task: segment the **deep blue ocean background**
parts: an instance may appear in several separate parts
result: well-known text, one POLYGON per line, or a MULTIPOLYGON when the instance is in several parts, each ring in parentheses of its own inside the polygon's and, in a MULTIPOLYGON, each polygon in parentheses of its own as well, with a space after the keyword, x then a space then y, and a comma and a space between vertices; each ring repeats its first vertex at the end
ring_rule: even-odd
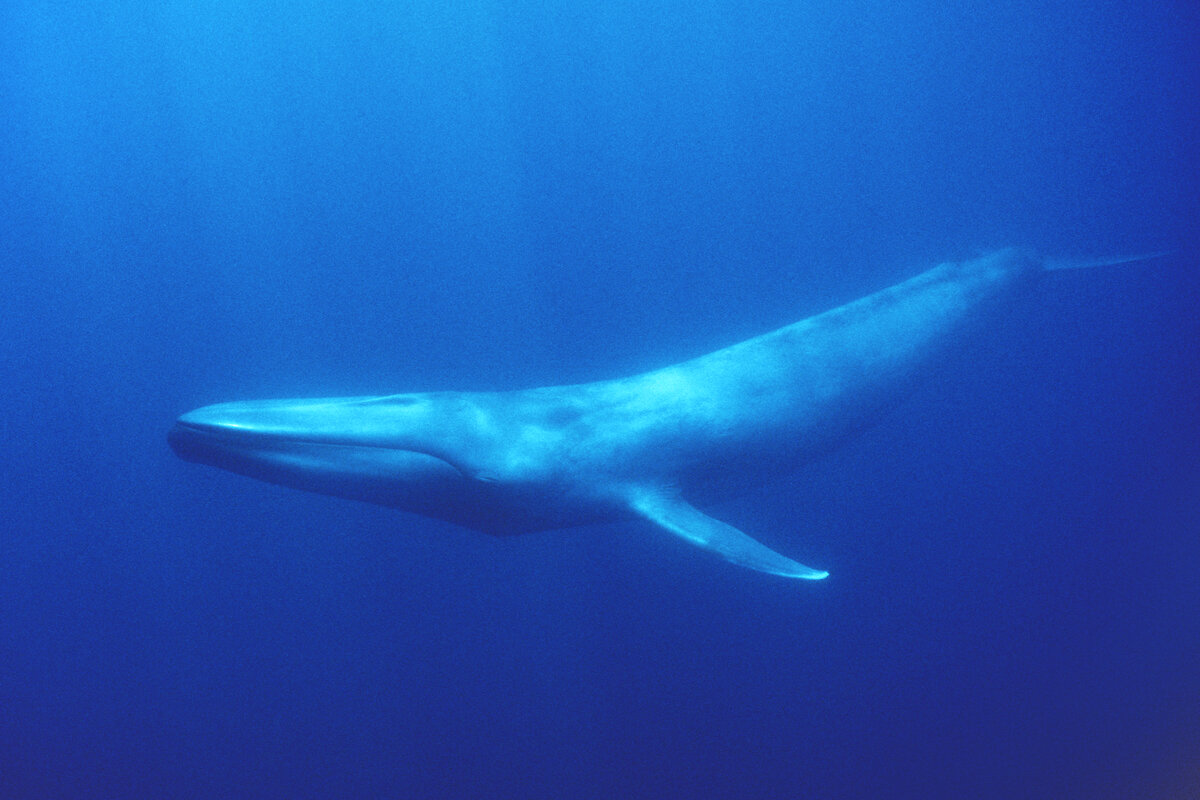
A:
POLYGON ((614 2, 33 2, 6 0, 0 21, 0 798, 788 798, 1200 798, 1200 226, 1198 173, 1200 6, 1190 2, 614 2), (535 386, 616 377, 691 357, 854 299, 933 265, 1012 244, 1070 258, 1174 250, 1153 264, 1060 273, 944 374, 846 448, 715 512, 788 555, 833 573, 826 582, 790 582, 735 567, 639 524, 495 538, 395 511, 270 486, 175 459, 164 437, 177 414, 220 400, 535 386))

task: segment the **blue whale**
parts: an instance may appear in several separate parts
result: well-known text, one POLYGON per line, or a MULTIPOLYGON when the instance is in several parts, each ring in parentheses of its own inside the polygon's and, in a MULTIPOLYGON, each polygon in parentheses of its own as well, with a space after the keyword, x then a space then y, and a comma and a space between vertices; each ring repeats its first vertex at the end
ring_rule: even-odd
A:
POLYGON ((700 357, 635 376, 583 384, 498 392, 439 392, 360 397, 234 402, 205 407, 180 416, 168 438, 178 456, 281 485, 398 508, 498 535, 638 518, 741 566, 789 578, 822 579, 828 574, 776 553, 739 530, 697 509, 791 471, 866 427, 930 373, 975 330, 1033 290, 1048 270, 1078 265, 1055 263, 1021 250, 1005 249, 968 261, 942 264, 899 284, 805 320, 700 357))

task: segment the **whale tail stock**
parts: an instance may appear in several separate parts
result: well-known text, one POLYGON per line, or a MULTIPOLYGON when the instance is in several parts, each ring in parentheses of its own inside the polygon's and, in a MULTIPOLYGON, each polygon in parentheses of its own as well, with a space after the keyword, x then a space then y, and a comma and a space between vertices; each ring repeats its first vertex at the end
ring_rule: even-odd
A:
POLYGON ((1043 262, 1045 269, 1055 271, 1077 269, 1089 269, 1094 268, 1146 262, 1173 255, 1175 251, 1171 250, 1164 250, 1147 253, 1125 256, 1090 259, 1064 259, 1046 258, 1043 262))

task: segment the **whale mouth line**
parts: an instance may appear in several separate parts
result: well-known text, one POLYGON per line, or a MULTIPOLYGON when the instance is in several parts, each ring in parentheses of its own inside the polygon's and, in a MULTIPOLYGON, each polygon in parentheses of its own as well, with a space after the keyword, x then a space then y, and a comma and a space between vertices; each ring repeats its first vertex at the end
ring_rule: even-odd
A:
POLYGON ((463 468, 439 455, 418 449, 349 441, 325 441, 297 436, 290 436, 258 432, 245 428, 205 425, 177 420, 168 435, 168 444, 182 457, 187 458, 190 453, 210 448, 214 448, 226 451, 239 451, 248 455, 256 452, 261 454, 286 452, 290 448, 313 448, 330 451, 339 450, 347 451, 354 450, 411 455, 442 463, 464 477, 469 475, 463 468))
POLYGON ((418 450, 384 445, 347 441, 325 441, 303 437, 260 432, 247 428, 201 425, 177 420, 170 434, 172 438, 181 435, 188 435, 232 445, 272 444, 281 445, 299 445, 335 448, 356 448, 402 452, 409 452, 436 457, 418 450))

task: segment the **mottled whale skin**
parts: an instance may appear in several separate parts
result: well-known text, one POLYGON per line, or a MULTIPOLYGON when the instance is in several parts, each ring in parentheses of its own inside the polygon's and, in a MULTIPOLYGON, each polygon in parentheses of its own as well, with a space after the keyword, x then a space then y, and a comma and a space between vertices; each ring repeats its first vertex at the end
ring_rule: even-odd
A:
POLYGON ((437 392, 380 396, 223 403, 180 416, 168 439, 179 456, 285 486, 382 504, 498 535, 640 518, 740 565, 784 577, 818 579, 828 575, 774 552, 738 530, 695 509, 791 471, 872 423, 979 327, 1031 290, 1048 267, 1046 261, 1022 250, 1006 249, 973 260, 939 265, 904 282, 810 318, 698 358, 639 375, 585 384, 500 392, 437 392))

